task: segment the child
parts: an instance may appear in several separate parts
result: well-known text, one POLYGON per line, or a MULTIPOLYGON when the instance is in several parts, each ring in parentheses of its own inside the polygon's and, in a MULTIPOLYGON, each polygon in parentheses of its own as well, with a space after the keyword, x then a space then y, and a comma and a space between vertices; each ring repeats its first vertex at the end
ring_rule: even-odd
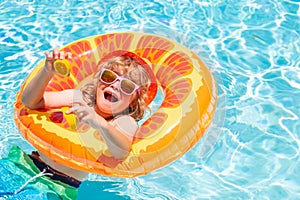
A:
MULTIPOLYGON (((100 130, 111 153, 116 159, 125 159, 131 148, 133 137, 138 128, 137 121, 141 119, 147 106, 145 100, 150 83, 150 79, 148 73, 138 61, 131 57, 126 55, 114 57, 99 64, 99 70, 94 76, 93 80, 87 84, 80 90, 72 89, 55 92, 46 92, 45 88, 55 73, 53 65, 54 61, 58 59, 72 59, 72 54, 60 51, 56 48, 51 52, 45 51, 46 61, 44 66, 26 87, 23 92, 22 99, 23 104, 30 109, 51 108, 57 108, 65 106, 72 107, 67 111, 67 115, 73 113, 78 117, 79 121, 88 124, 94 128, 100 130)), ((49 159, 44 158, 51 165, 57 164, 49 159)))

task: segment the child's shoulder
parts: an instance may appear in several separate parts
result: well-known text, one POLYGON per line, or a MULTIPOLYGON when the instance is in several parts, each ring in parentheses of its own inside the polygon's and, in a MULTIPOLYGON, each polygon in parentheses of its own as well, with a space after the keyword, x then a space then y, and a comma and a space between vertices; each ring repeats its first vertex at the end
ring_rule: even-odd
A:
POLYGON ((134 118, 128 115, 123 115, 116 117, 112 122, 112 124, 116 126, 118 128, 123 132, 128 133, 126 134, 132 135, 137 131, 138 127, 138 125, 134 118))

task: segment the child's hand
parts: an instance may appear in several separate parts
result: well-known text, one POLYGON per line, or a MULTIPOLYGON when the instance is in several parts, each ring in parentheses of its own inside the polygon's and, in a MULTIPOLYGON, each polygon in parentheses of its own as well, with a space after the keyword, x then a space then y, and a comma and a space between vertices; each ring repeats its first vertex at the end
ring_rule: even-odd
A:
POLYGON ((60 60, 66 59, 70 59, 72 58, 72 54, 69 52, 59 51, 56 47, 55 49, 54 47, 53 52, 46 51, 45 53, 46 59, 45 66, 44 66, 46 71, 53 72, 54 72, 54 68, 53 64, 55 60, 62 59, 60 60))
POLYGON ((66 110, 66 114, 71 114, 71 113, 75 114, 78 118, 79 121, 90 125, 91 126, 96 129, 100 129, 103 127, 103 123, 106 123, 106 120, 95 112, 95 110, 91 107, 85 104, 77 104, 75 105, 67 111, 66 110))

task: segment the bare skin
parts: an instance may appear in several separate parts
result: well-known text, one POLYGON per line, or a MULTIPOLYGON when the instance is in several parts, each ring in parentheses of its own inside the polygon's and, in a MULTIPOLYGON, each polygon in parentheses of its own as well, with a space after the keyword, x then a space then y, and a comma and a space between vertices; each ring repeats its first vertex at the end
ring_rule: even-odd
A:
POLYGON ((25 106, 31 109, 47 108, 59 108, 65 106, 71 107, 67 112, 67 114, 75 114, 82 123, 88 124, 94 128, 100 130, 111 153, 115 158, 121 160, 126 158, 130 150, 134 134, 138 128, 137 124, 133 118, 128 115, 113 119, 114 114, 119 113, 128 108, 135 98, 136 97, 136 93, 129 96, 123 93, 119 90, 119 80, 110 85, 100 84, 98 85, 96 95, 97 95, 95 107, 89 107, 83 99, 81 91, 72 89, 70 90, 65 90, 58 92, 46 92, 45 89, 47 85, 55 73, 53 65, 54 61, 58 59, 71 59, 72 57, 71 53, 59 52, 56 48, 51 52, 45 51, 46 61, 44 66, 26 87, 23 92, 22 101, 25 106), (114 102, 111 101, 105 97, 104 93, 110 93, 117 97, 118 101, 114 102))

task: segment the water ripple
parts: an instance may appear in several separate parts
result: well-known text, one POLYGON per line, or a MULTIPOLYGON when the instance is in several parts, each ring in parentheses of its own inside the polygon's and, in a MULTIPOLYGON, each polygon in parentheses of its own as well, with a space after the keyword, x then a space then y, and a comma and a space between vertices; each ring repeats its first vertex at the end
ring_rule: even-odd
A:
MULTIPOLYGON (((202 140, 181 158, 171 164, 148 175, 132 179, 118 179, 96 175, 91 175, 90 179, 104 183, 116 183, 115 187, 110 187, 109 191, 136 199, 296 199, 299 193, 300 165, 300 125, 299 120, 300 106, 299 102, 300 90, 300 20, 299 13, 300 5, 297 0, 267 1, 249 0, 239 0, 153 1, 147 0, 143 1, 127 0, 96 1, 88 0, 69 1, 63 0, 45 2, 35 0, 31 1, 5 1, 0 3, 0 117, 0 157, 6 155, 10 146, 16 144, 28 151, 33 149, 20 135, 14 124, 13 117, 13 105, 16 93, 27 76, 34 67, 43 57, 43 52, 54 47, 60 47, 73 41, 96 34, 118 31, 140 31, 160 35, 174 40, 186 46, 202 57, 207 65, 211 68, 218 84, 219 98, 216 114, 213 123, 202 140)), ((99 187, 99 197, 102 191, 99 187)))

